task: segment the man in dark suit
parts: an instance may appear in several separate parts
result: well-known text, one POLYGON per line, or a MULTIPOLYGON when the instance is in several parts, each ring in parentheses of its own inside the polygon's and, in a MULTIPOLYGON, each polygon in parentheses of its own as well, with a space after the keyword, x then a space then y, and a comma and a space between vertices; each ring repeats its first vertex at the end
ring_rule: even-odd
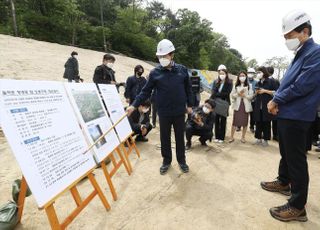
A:
POLYGON ((93 78, 93 82, 97 84, 115 84, 116 86, 115 71, 112 69, 115 61, 115 57, 113 55, 109 54, 105 54, 103 57, 103 64, 96 67, 93 78))
POLYGON ((78 54, 77 52, 73 51, 71 54, 71 56, 67 61, 65 64, 65 71, 63 77, 63 78, 68 79, 68 82, 72 82, 73 80, 78 83, 79 83, 80 79, 79 74, 79 66, 77 58, 78 54))
POLYGON ((146 142, 148 141, 147 134, 151 131, 152 127, 150 123, 150 118, 149 120, 151 102, 147 100, 140 105, 137 110, 134 111, 128 118, 132 129, 137 136, 135 140, 137 141, 146 142))

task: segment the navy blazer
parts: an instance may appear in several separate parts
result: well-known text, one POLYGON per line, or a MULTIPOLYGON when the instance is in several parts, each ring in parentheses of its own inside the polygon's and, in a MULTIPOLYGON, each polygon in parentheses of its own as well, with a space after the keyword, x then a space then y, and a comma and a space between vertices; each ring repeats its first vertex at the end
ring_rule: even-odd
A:
POLYGON ((313 121, 315 120, 317 108, 320 103, 320 46, 314 42, 311 37, 301 48, 297 53, 287 70, 273 99, 279 106, 278 118, 294 120, 309 121, 313 121))
POLYGON ((164 68, 160 65, 155 68, 150 72, 148 81, 140 93, 132 104, 134 107, 138 107, 144 101, 150 98, 153 89, 157 90, 156 91, 155 99, 158 112, 159 116, 177 116, 185 114, 186 110, 186 106, 191 107, 193 104, 192 99, 191 84, 188 73, 187 68, 182 65, 174 63, 171 70, 164 68))

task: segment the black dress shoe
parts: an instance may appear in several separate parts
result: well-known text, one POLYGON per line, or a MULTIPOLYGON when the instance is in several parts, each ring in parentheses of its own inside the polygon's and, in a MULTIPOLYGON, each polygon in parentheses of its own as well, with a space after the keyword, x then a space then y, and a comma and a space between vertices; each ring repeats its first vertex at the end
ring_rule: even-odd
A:
POLYGON ((188 173, 189 171, 189 166, 185 163, 179 163, 180 168, 183 173, 188 173))
POLYGON ((206 141, 207 140, 203 140, 200 136, 199 140, 202 146, 207 146, 206 141))
POLYGON ((137 142, 148 142, 148 138, 147 138, 144 136, 138 135, 135 140, 137 142))
POLYGON ((170 168, 170 164, 162 164, 162 166, 160 168, 160 174, 162 175, 166 174, 169 168, 170 168))

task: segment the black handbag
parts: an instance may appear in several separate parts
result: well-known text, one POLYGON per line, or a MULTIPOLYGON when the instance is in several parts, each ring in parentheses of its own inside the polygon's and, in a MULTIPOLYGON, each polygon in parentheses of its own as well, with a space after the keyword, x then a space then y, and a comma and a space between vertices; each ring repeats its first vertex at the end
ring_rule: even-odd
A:
POLYGON ((221 116, 226 117, 227 117, 229 113, 228 114, 229 108, 229 103, 226 101, 220 98, 216 98, 214 99, 216 104, 215 111, 215 113, 221 116))

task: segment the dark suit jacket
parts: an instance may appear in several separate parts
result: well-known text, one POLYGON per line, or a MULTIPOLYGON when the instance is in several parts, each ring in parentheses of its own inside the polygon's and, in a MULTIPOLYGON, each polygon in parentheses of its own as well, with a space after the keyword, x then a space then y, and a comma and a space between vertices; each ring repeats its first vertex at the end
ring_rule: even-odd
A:
MULTIPOLYGON (((268 94, 258 94, 256 97, 255 101, 255 105, 253 109, 254 119, 255 121, 270 121, 275 118, 273 115, 268 112, 267 105, 270 100, 274 97, 268 94), (262 120, 260 118, 260 110, 262 110, 262 120)), ((268 90, 276 91, 278 89, 278 85, 277 84, 273 79, 268 78, 263 81, 262 83, 261 79, 256 85, 256 87, 259 87, 268 90)))
POLYGON ((227 101, 230 105, 231 104, 230 99, 230 94, 232 90, 233 86, 233 84, 231 80, 227 81, 225 81, 224 85, 220 93, 219 91, 220 83, 218 83, 218 80, 215 80, 213 83, 211 98, 213 99, 218 98, 220 98, 227 101))
POLYGON ((94 83, 99 84, 111 84, 111 81, 116 81, 115 76, 115 72, 110 68, 109 68, 102 64, 102 65, 96 67, 94 74, 93 81, 94 83))

